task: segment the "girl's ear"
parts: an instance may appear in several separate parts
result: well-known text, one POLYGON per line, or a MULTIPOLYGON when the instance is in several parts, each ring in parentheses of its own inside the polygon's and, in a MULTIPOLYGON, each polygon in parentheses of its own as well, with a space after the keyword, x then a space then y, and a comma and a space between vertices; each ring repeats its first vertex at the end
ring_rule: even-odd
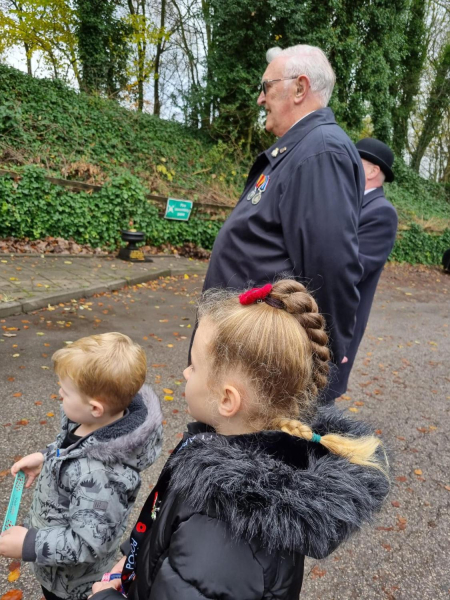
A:
POLYGON ((104 408, 103 404, 99 401, 94 399, 90 399, 89 402, 91 413, 93 417, 100 418, 104 415, 104 408))
POLYGON ((234 417, 238 413, 241 408, 242 402, 241 394, 239 392, 234 386, 230 385, 225 385, 222 392, 222 397, 219 403, 218 410, 219 414, 223 417, 228 418, 234 417))

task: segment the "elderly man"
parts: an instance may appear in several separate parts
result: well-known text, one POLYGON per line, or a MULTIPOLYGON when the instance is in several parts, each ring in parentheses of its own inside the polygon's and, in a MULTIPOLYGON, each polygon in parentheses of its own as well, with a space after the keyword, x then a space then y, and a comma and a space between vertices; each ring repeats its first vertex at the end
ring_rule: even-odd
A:
POLYGON ((347 351, 348 362, 339 366, 339 373, 336 381, 331 383, 331 389, 335 391, 335 396, 340 395, 346 391, 349 377, 354 361, 368 321, 371 308, 377 285, 382 271, 395 242, 398 218, 395 208, 384 196, 383 184, 394 180, 392 169, 394 157, 390 148, 382 142, 373 138, 366 138, 359 141, 356 146, 362 160, 366 181, 362 208, 358 230, 359 246, 359 258, 364 270, 363 276, 358 285, 360 296, 360 303, 357 310, 356 323, 352 340, 347 351))
POLYGON ((334 362, 340 364, 345 358, 352 337, 359 297, 357 286, 362 275, 362 269, 358 259, 358 243, 357 232, 364 187, 364 173, 359 155, 350 139, 336 123, 332 111, 327 107, 335 82, 335 75, 325 55, 319 48, 301 45, 283 50, 271 49, 267 56, 269 64, 262 78, 258 104, 266 110, 266 129, 279 138, 269 149, 259 155, 251 169, 241 198, 220 232, 215 242, 204 288, 218 287, 239 288, 263 285, 281 274, 294 276, 306 284, 314 294, 328 325, 334 362))

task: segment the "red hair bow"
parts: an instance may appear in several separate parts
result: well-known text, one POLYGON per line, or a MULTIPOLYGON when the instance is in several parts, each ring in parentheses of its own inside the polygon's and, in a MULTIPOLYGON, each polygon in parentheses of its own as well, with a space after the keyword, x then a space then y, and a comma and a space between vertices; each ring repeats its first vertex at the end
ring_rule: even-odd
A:
POLYGON ((264 299, 269 295, 273 288, 272 284, 269 283, 260 288, 253 288, 244 293, 239 296, 239 300, 242 305, 249 305, 264 299))

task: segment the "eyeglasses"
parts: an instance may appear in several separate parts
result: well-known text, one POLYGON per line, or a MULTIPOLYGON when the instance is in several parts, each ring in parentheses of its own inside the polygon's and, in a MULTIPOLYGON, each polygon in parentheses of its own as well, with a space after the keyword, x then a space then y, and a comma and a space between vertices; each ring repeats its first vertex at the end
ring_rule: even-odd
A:
POLYGON ((290 80, 297 79, 298 76, 295 76, 291 77, 281 78, 277 79, 265 80, 261 82, 260 87, 261 92, 265 95, 267 94, 267 90, 268 84, 275 82, 287 80, 290 80))

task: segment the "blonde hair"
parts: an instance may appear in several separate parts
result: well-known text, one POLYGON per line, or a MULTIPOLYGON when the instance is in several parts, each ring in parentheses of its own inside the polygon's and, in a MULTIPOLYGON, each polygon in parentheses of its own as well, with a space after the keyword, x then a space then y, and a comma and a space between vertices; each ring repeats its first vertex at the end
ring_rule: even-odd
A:
POLYGON ((146 355, 143 349, 126 335, 115 332, 111 332, 82 338, 68 346, 55 352, 52 357, 55 371, 60 378, 70 378, 82 394, 88 397, 97 399, 103 403, 113 412, 119 412, 125 409, 145 382, 147 367, 146 355))
MULTIPOLYGON (((206 318, 211 320, 216 330, 209 349, 210 363, 210 380, 217 382, 224 373, 240 371, 247 377, 254 392, 253 404, 250 410, 250 418, 256 429, 278 429, 307 440, 312 440, 313 430, 301 421, 310 417, 320 391, 327 386, 330 355, 324 317, 319 312, 316 302, 303 285, 294 280, 284 279, 276 282, 267 298, 263 301, 248 305, 241 305, 237 293, 226 290, 208 290, 203 296, 199 305, 199 319, 206 318)), ((353 463, 377 468, 384 471, 384 461, 380 460, 377 450, 382 443, 375 435, 357 438, 335 434, 328 434, 321 437, 320 443, 334 453, 344 457, 353 463)))

